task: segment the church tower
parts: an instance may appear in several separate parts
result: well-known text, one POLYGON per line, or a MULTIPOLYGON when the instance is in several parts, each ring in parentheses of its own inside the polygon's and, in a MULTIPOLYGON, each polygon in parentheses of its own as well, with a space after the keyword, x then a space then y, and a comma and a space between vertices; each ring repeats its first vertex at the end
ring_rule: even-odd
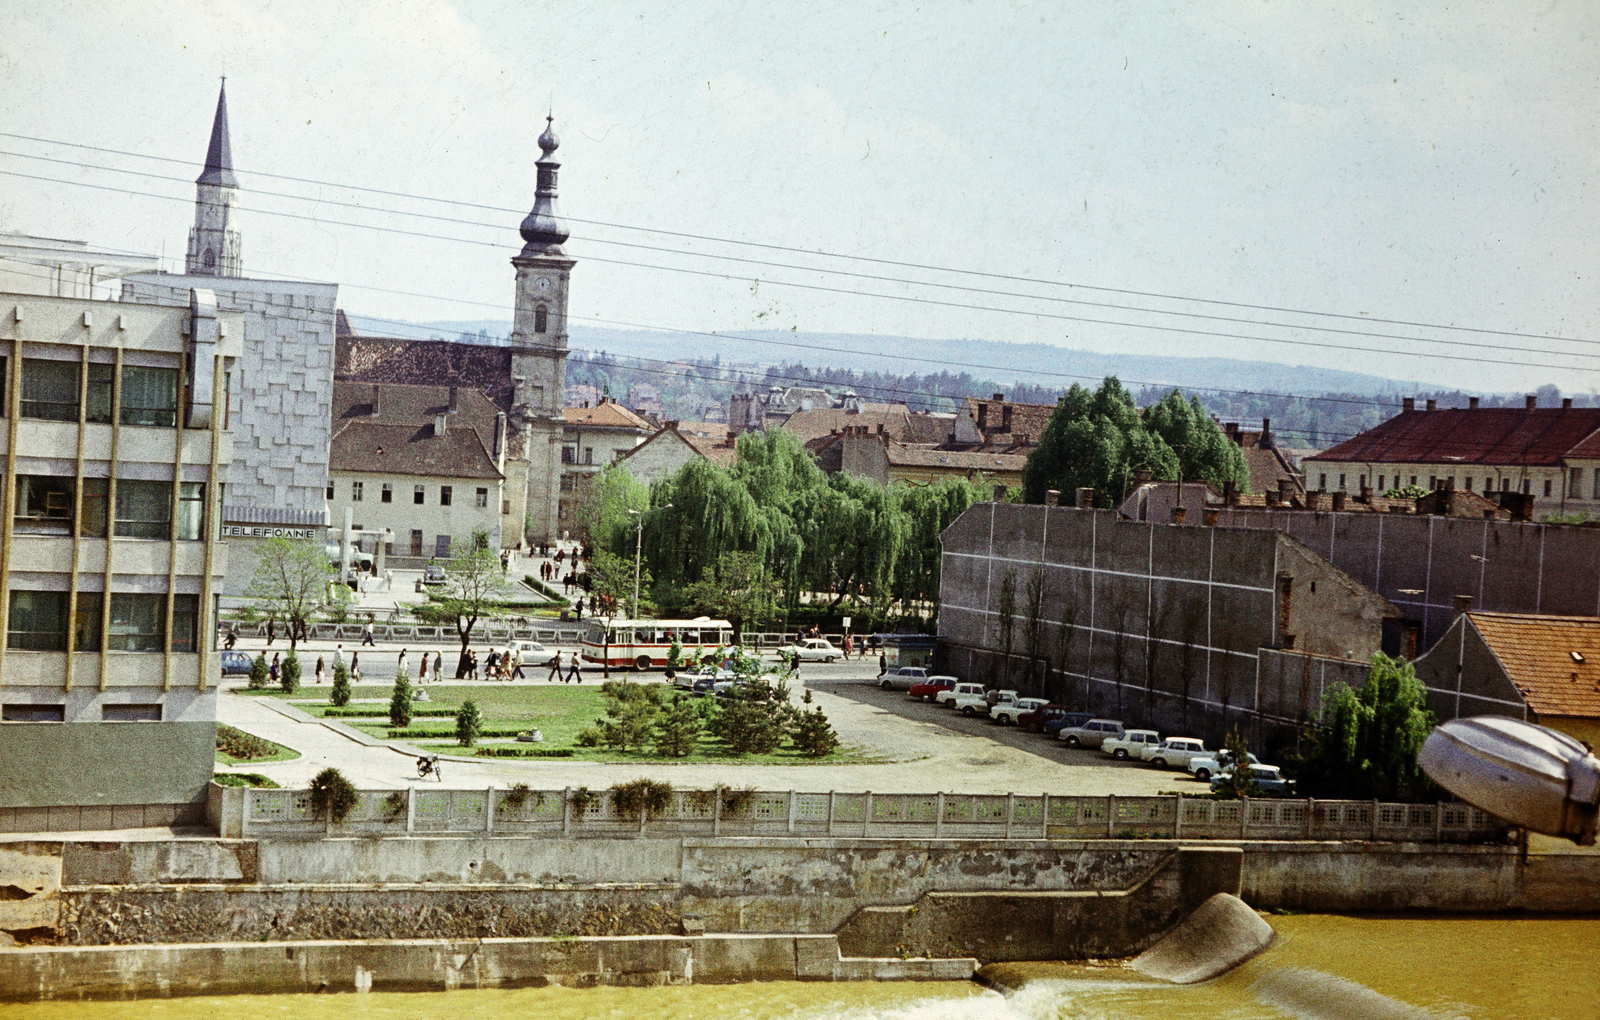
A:
POLYGON ((528 537, 534 541, 555 539, 572 525, 559 519, 559 492, 568 336, 567 313, 570 273, 576 262, 566 256, 561 246, 571 235, 556 209, 558 161, 553 156, 560 143, 553 130, 553 114, 537 141, 543 155, 538 159, 535 204, 519 228, 525 245, 513 260, 516 287, 512 347, 512 372, 515 389, 513 412, 523 431, 529 472, 527 481, 528 537))
POLYGON ((224 78, 218 101, 204 170, 196 180, 197 192, 194 226, 190 230, 185 272, 192 275, 241 277, 241 244, 236 225, 238 185, 232 168, 224 78))

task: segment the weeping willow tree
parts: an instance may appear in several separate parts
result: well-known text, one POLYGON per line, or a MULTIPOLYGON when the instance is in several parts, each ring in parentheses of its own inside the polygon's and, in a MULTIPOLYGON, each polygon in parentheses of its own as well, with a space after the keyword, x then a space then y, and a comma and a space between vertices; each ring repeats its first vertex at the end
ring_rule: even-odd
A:
POLYGON ((1417 754, 1436 721, 1426 704, 1425 691, 1411 664, 1379 654, 1374 655, 1365 682, 1358 691, 1337 683, 1324 694, 1320 725, 1310 739, 1311 749, 1298 770, 1301 792, 1318 797, 1412 799, 1429 797, 1435 790, 1417 765, 1417 754))

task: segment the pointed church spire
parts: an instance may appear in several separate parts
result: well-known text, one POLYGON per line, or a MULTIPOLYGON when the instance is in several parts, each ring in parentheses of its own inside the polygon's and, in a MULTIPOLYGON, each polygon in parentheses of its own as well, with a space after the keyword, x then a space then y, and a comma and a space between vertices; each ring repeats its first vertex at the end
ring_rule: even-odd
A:
POLYGON ((236 188, 238 184, 232 168, 224 76, 219 94, 204 171, 196 181, 197 184, 210 184, 236 188))

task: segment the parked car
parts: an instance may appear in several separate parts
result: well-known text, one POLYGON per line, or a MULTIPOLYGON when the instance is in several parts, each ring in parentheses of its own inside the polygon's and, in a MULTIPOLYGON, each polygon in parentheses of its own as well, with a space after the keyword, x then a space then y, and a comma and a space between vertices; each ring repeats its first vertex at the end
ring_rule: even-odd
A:
MULTIPOLYGON (((1191 757, 1186 768, 1195 779, 1204 782, 1231 764, 1231 758, 1226 750, 1220 750, 1211 754, 1191 757)), ((1249 765, 1260 764, 1259 760, 1254 753, 1247 752, 1249 765)))
MULTIPOLYGON (((1288 796, 1293 794, 1294 781, 1283 778, 1279 766, 1259 764, 1252 764, 1247 767, 1258 788, 1265 794, 1277 796, 1288 796)), ((1214 792, 1220 789, 1223 783, 1231 774, 1232 769, 1225 769, 1211 779, 1211 788, 1214 792)))
POLYGON ((929 674, 928 670, 923 667, 901 667, 887 673, 879 679, 879 686, 886 690, 899 689, 909 689, 912 685, 927 679, 929 674))
POLYGON ((1060 710, 1060 706, 1047 706, 1042 712, 1047 714, 1041 730, 1048 738, 1059 739, 1059 733, 1064 728, 1082 725, 1095 717, 1093 713, 1060 710), (1055 714, 1048 714, 1055 710, 1055 714))
POLYGON ((422 580, 425 585, 439 585, 447 582, 447 574, 445 568, 440 564, 430 563, 426 565, 422 580))
POLYGON ((968 690, 964 693, 959 693, 950 703, 954 710, 969 717, 986 716, 990 715, 991 707, 984 690, 980 685, 970 685, 964 684, 958 686, 957 691, 961 691, 965 688, 977 687, 976 691, 968 690))
POLYGON ((1047 702, 1028 712, 1018 717, 1018 725, 1032 732, 1041 732, 1046 722, 1065 714, 1067 710, 1065 706, 1055 705, 1047 702))
POLYGON ((1144 749, 1141 759, 1159 767, 1186 768, 1190 759, 1209 754, 1202 741, 1195 738, 1169 738, 1156 745, 1144 749))
POLYGON ((1153 730, 1135 729, 1125 730, 1122 736, 1104 740, 1101 745, 1101 750, 1118 760, 1140 759, 1142 751, 1147 747, 1159 744, 1161 740, 1160 734, 1153 730))
POLYGON ((802 661, 820 661, 831 663, 843 655, 843 651, 824 638, 804 638, 781 650, 780 654, 792 660, 797 654, 802 661))
POLYGON ((523 657, 523 661, 526 665, 532 661, 531 656, 542 656, 547 654, 547 650, 540 642, 527 640, 518 640, 510 643, 506 650, 509 652, 520 651, 523 657))
POLYGON ((948 707, 954 708, 956 699, 965 696, 975 696, 982 700, 986 688, 980 683, 958 683, 954 688, 941 691, 935 694, 935 701, 948 707))
POLYGON ((248 675, 252 667, 253 659, 248 653, 236 650, 225 650, 220 653, 221 657, 221 676, 248 675))
POLYGON ((1008 702, 1004 702, 997 704, 990 709, 990 716, 991 720, 1003 725, 1008 724, 1019 725, 1021 716, 1033 713, 1047 702, 1042 698, 1019 698, 1008 702))
POLYGON ((1120 737, 1124 732, 1123 724, 1119 721, 1106 719, 1091 718, 1076 726, 1063 726, 1058 733, 1058 739, 1073 748, 1099 748, 1106 739, 1120 737))
POLYGON ((912 684, 908 691, 908 697, 926 702, 934 700, 935 696, 942 692, 952 690, 959 682, 958 678, 951 676, 930 676, 921 681, 912 684))

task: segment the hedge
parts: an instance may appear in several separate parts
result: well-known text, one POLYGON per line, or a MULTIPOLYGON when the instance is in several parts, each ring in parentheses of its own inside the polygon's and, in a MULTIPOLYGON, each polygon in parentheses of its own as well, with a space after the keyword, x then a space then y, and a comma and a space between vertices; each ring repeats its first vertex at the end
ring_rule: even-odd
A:
POLYGON ((548 749, 513 747, 484 747, 476 750, 476 756, 498 758, 565 758, 574 756, 574 750, 570 748, 548 749))

